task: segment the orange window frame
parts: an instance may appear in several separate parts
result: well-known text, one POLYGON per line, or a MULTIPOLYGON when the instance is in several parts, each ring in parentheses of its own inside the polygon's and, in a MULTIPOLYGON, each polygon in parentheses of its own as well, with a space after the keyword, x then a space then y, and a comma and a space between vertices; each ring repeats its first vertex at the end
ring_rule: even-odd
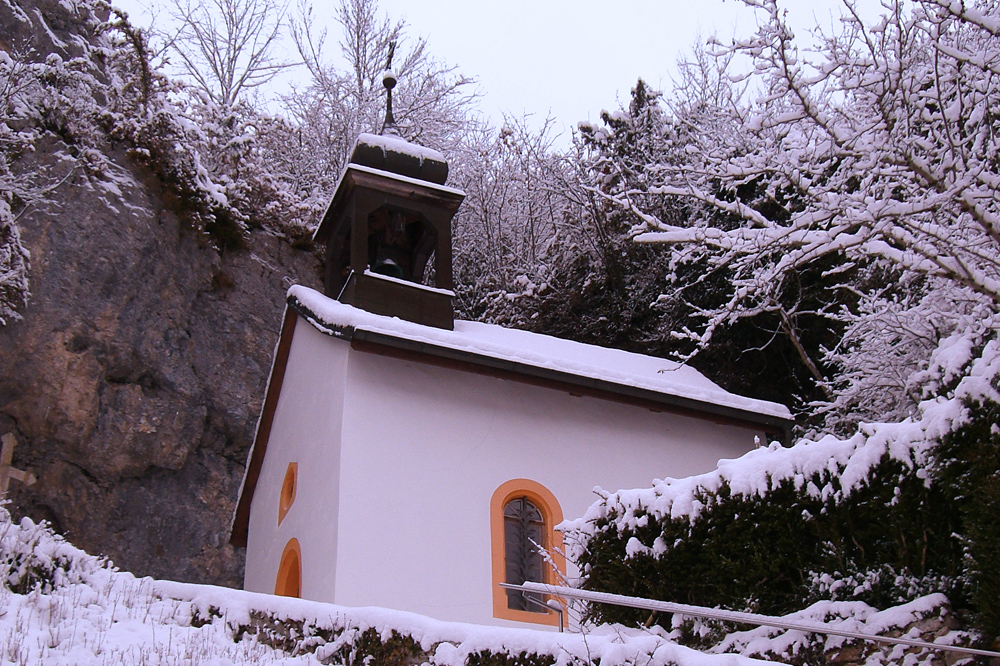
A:
POLYGON ((282 522, 295 500, 297 489, 297 462, 290 462, 287 467, 282 486, 279 495, 278 526, 282 522))
MULTIPOLYGON (((504 508, 510 500, 524 496, 539 509, 543 517, 546 545, 556 569, 564 576, 566 571, 562 533, 554 530, 554 526, 564 521, 562 510, 554 494, 538 482, 528 479, 513 479, 499 486, 492 496, 490 508, 491 532, 493 617, 521 622, 558 626, 559 618, 557 612, 539 613, 510 609, 507 605, 507 596, 504 588, 499 586, 506 578, 504 527, 504 508)), ((561 583, 551 565, 545 568, 545 583, 552 584, 561 583)))
POLYGON ((297 539, 292 537, 286 545, 282 553, 276 578, 274 595, 300 598, 302 597, 302 564, 301 549, 297 539))

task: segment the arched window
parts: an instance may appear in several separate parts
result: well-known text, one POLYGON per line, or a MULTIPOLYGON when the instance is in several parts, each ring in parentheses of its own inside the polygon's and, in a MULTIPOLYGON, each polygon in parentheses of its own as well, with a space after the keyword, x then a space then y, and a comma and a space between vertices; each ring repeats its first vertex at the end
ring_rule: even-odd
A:
MULTIPOLYGON (((520 584, 527 581, 544 582, 545 561, 542 553, 546 547, 545 532, 545 523, 540 510, 526 497, 516 497, 507 502, 504 507, 504 539, 505 583, 520 584)), ((539 595, 532 595, 514 590, 506 589, 507 607, 511 609, 539 613, 547 613, 539 595)))
POLYGON ((528 581, 550 583, 559 582, 553 570, 553 563, 562 573, 566 570, 562 554, 562 536, 552 528, 562 521, 562 511, 554 495, 539 483, 526 479, 516 479, 502 484, 494 493, 491 502, 491 521, 493 572, 493 605, 495 617, 512 620, 557 625, 559 616, 545 607, 546 596, 527 594, 498 587, 501 582, 519 584, 528 581))
POLYGON ((297 539, 293 538, 286 544, 281 557, 275 587, 275 595, 301 598, 302 577, 301 552, 297 539))
POLYGON ((280 525, 295 499, 297 486, 297 462, 290 462, 287 467, 285 476, 279 497, 279 505, 278 524, 280 525))

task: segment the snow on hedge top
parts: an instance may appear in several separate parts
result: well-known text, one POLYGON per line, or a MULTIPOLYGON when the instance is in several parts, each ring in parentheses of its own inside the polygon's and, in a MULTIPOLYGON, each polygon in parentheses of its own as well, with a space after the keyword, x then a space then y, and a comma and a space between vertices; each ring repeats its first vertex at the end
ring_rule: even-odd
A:
POLYGON ((351 628, 341 638, 316 648, 314 656, 328 664, 335 648, 367 629, 374 629, 384 641, 394 632, 412 638, 426 654, 419 658, 428 666, 466 666, 474 655, 484 652, 511 655, 537 655, 536 663, 544 663, 550 659, 554 666, 572 666, 576 664, 600 664, 610 666, 630 666, 640 663, 650 666, 764 666, 767 662, 732 654, 707 654, 672 642, 655 632, 614 625, 603 625, 582 633, 559 633, 531 628, 500 627, 438 620, 413 613, 376 607, 347 607, 321 602, 261 594, 204 585, 158 581, 154 589, 165 597, 187 601, 207 615, 208 609, 215 608, 232 624, 248 624, 253 613, 264 612, 287 621, 303 621, 315 627, 344 625, 351 628))
POLYGON ((317 317, 309 320, 319 329, 326 331, 347 328, 381 334, 446 349, 460 351, 620 385, 627 386, 783 419, 790 419, 790 412, 783 405, 739 396, 726 391, 691 367, 669 360, 566 340, 550 336, 476 322, 455 320, 453 332, 375 314, 338 302, 306 287, 294 286, 287 293, 317 317))
MULTIPOLYGON (((936 371, 954 375, 962 365, 962 378, 949 396, 922 401, 917 415, 898 423, 862 424, 854 436, 843 440, 829 434, 816 441, 802 440, 787 449, 776 444, 751 451, 736 460, 721 460, 717 469, 705 474, 679 479, 655 480, 651 488, 621 490, 613 494, 595 488, 602 498, 591 506, 582 518, 562 523, 569 556, 576 557, 598 530, 597 522, 611 518, 620 533, 640 526, 648 520, 647 513, 658 519, 696 521, 704 507, 700 497, 715 495, 726 484, 733 496, 762 497, 782 483, 790 480, 810 497, 838 502, 865 485, 873 468, 886 456, 918 470, 928 464, 931 451, 944 436, 968 422, 968 405, 989 400, 1000 404, 1000 394, 995 387, 1000 376, 1000 343, 990 340, 979 355, 973 359, 962 335, 955 335, 943 341, 934 355, 937 365, 936 371), (828 482, 820 487, 813 480, 837 476, 839 488, 828 482)), ((629 557, 641 553, 660 556, 668 547, 659 538, 650 549, 633 537, 625 548, 629 557)))

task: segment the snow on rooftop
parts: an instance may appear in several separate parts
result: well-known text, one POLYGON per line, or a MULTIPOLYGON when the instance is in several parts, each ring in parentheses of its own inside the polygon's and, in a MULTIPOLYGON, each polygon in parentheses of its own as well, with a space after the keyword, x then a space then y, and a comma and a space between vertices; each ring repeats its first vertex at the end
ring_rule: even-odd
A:
POLYGON ((447 193, 465 196, 465 192, 459 189, 431 182, 385 170, 354 163, 348 163, 345 167, 343 172, 337 185, 336 191, 340 191, 341 183, 348 172, 352 170, 360 171, 373 174, 403 182, 413 184, 447 193))
POLYGON ((299 285, 289 288, 288 296, 295 299, 319 319, 311 321, 318 329, 328 331, 332 328, 349 328, 447 349, 479 355, 586 378, 653 391, 659 393, 782 419, 792 419, 789 410, 783 405, 736 395, 725 390, 691 367, 674 361, 571 341, 545 335, 476 322, 455 320, 453 332, 370 313, 327 297, 314 290, 299 285))
POLYGON ((446 162, 445 157, 439 151, 409 142, 399 137, 387 135, 376 135, 362 132, 358 137, 356 144, 364 144, 377 147, 386 152, 394 152, 415 157, 421 160, 432 160, 440 162, 446 162))

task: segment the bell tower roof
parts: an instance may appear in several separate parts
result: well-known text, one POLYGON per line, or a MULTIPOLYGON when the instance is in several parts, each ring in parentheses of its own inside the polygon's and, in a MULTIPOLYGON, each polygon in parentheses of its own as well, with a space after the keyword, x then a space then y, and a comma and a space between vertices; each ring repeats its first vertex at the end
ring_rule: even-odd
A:
POLYGON ((396 174, 438 185, 444 185, 447 179, 449 168, 448 163, 440 152, 405 140, 397 136, 361 133, 356 141, 350 157, 350 163, 396 174))
POLYGON ((330 204, 314 236, 314 241, 325 246, 324 295, 370 312, 451 330, 454 326, 452 276, 451 221, 466 194, 446 186, 448 163, 440 152, 404 140, 396 133, 391 104, 391 92, 395 83, 390 56, 383 79, 387 89, 387 113, 382 135, 360 134, 330 204))

